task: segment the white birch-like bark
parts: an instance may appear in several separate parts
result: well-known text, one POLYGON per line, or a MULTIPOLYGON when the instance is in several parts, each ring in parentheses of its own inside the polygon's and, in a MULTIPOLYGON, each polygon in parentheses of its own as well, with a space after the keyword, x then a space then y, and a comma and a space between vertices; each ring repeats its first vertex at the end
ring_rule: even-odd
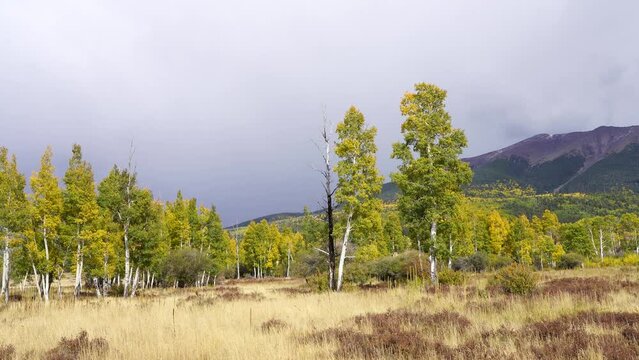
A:
MULTIPOLYGON (((42 287, 43 297, 46 303, 49 301, 50 277, 50 273, 47 269, 43 275, 43 285, 42 287)), ((48 267, 50 259, 48 244, 46 225, 46 216, 43 219, 43 238, 45 250, 45 258, 48 267)))
POLYGON ((287 250, 287 262, 286 277, 287 279, 290 278, 290 273, 291 255, 291 251, 290 246, 287 250))
POLYGON ((600 257, 603 262, 604 257, 603 242, 603 231, 604 230, 600 229, 599 243, 600 249, 600 257))
POLYGON ((134 278, 132 282, 131 291, 131 297, 133 297, 135 296, 138 284, 139 274, 139 267, 136 267, 135 277, 134 278))
MULTIPOLYGON (((79 296, 81 288, 82 278, 83 265, 82 244, 79 238, 77 244, 76 265, 76 269, 74 289, 74 296, 77 297, 79 296)), ((79 237, 79 230, 78 235, 79 237)))
POLYGON ((100 291, 100 287, 99 284, 98 279, 97 277, 94 277, 93 280, 94 287, 96 291, 96 295, 99 299, 102 295, 100 291))
POLYGON ((338 266, 338 272, 337 285, 336 290, 339 291, 341 290, 343 282, 344 268, 348 243, 350 235, 352 228, 351 220, 352 220, 353 213, 351 212, 348 216, 346 224, 346 227, 341 247, 341 251, 338 266))
POLYGON ((431 282, 436 285, 438 284, 437 264, 436 253, 437 246, 436 242, 437 228, 437 224, 434 220, 431 225, 430 235, 431 237, 431 244, 429 253, 430 267, 431 282))
POLYGON ((2 286, 1 293, 4 297, 5 303, 9 303, 10 280, 9 276, 10 268, 10 258, 9 239, 8 235, 5 231, 4 241, 3 258, 2 281, 2 286))
POLYGON ((449 234, 449 246, 448 263, 448 268, 451 269, 452 269, 452 262, 453 244, 452 239, 449 234))
POLYGON ((32 261, 32 266, 34 274, 34 282, 36 286, 36 288, 38 292, 38 296, 42 299, 43 293, 41 286, 41 282, 40 277, 38 273, 34 263, 32 261))

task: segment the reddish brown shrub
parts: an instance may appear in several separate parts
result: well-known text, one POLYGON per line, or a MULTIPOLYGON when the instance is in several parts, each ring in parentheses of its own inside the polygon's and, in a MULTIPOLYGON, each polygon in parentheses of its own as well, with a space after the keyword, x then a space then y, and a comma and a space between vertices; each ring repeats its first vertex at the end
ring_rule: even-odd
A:
POLYGON ((75 360, 79 359, 81 355, 88 354, 92 354, 96 356, 105 356, 108 351, 108 344, 106 340, 102 338, 96 338, 90 341, 86 331, 82 330, 77 337, 68 339, 63 337, 60 341, 57 346, 47 351, 43 357, 44 360, 75 360))
POLYGON ((10 345, 0 345, 0 360, 11 360, 15 359, 16 353, 15 348, 14 346, 9 344, 10 345))
POLYGON ((576 278, 568 278, 554 279, 547 282, 537 291, 537 295, 553 295, 568 294, 590 300, 603 301, 609 294, 623 290, 639 290, 639 283, 630 281, 616 281, 600 277, 576 278))

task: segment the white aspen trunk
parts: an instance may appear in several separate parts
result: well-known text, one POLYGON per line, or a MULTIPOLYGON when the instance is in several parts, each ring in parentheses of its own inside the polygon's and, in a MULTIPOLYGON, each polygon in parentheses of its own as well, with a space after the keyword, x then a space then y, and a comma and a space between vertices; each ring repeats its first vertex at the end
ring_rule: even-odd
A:
MULTIPOLYGON (((208 287, 210 279, 210 272, 209 272, 206 279, 206 284, 204 285, 208 287)), ((214 277, 214 281, 215 283, 215 279, 214 277)))
POLYGON ((48 302, 49 300, 50 281, 50 274, 49 272, 45 272, 42 278, 43 278, 43 295, 45 302, 48 302))
POLYGON ((96 277, 93 278, 93 283, 96 291, 96 295, 99 299, 102 295, 100 291, 100 288, 98 280, 98 278, 96 277))
POLYGON ((603 231, 604 230, 600 229, 599 243, 600 249, 600 258, 603 262, 604 257, 603 242, 603 231))
MULTIPOLYGON (((43 275, 43 295, 45 302, 49 301, 50 277, 50 273, 47 269, 43 275)), ((45 250, 45 255, 47 266, 48 268, 50 259, 49 254, 48 243, 46 225, 46 216, 43 220, 43 238, 45 250)))
POLYGON ((131 292, 131 297, 134 297, 136 293, 138 283, 139 275, 139 267, 136 267, 135 277, 134 278, 132 283, 131 292))
POLYGON ((81 262, 82 264, 81 255, 81 245, 79 241, 78 242, 77 246, 76 265, 75 283, 74 286, 74 297, 78 297, 80 292, 81 276, 82 271, 82 267, 81 262))
POLYGON ((591 241, 594 251, 597 256, 599 256, 599 253, 597 247, 595 243, 594 236, 592 229, 593 228, 588 228, 591 241))
POLYGON ((131 269, 130 262, 130 257, 128 233, 128 224, 125 223, 124 230, 125 264, 125 269, 124 286, 123 297, 128 297, 130 278, 131 269))
POLYGON ((34 272, 34 282, 36 286, 38 292, 38 296, 42 299, 43 293, 41 286, 40 277, 38 273, 34 263, 32 263, 32 267, 34 272))
POLYGON ((291 251, 289 246, 287 253, 287 262, 286 277, 287 279, 290 278, 290 269, 291 255, 291 251))
POLYGON ((438 284, 437 264, 436 253, 436 241, 437 227, 437 223, 433 221, 431 225, 431 232, 430 230, 431 242, 432 242, 429 253, 430 267, 431 282, 436 285, 438 284))
MULTIPOLYGON (((216 274, 213 279, 213 285, 214 287, 216 286, 216 282, 217 276, 216 274)), ((208 283, 208 280, 207 281, 208 283)))
POLYGON ((336 291, 340 291, 342 287, 345 261, 348 244, 349 239, 352 225, 351 222, 353 214, 351 212, 347 219, 346 227, 342 243, 340 256, 338 266, 338 274, 336 291))
POLYGON ((203 286, 205 280, 206 272, 207 271, 203 271, 200 282, 201 285, 203 286))
POLYGON ((448 264, 448 268, 451 269, 452 269, 452 261, 453 245, 451 237, 449 235, 449 247, 448 264))
POLYGON ((235 235, 236 237, 236 279, 240 280, 240 265, 239 248, 239 242, 237 238, 237 235, 235 235))
POLYGON ((151 282, 151 288, 153 288, 154 284, 155 276, 154 272, 152 275, 151 282))
POLYGON ((24 292, 28 278, 28 276, 29 272, 28 271, 25 275, 25 276, 21 284, 21 292, 24 292))
POLYGON ((5 303, 9 303, 10 280, 9 276, 10 270, 10 264, 9 241, 8 234, 5 234, 4 241, 3 259, 2 282, 2 287, 1 292, 4 296, 5 303))

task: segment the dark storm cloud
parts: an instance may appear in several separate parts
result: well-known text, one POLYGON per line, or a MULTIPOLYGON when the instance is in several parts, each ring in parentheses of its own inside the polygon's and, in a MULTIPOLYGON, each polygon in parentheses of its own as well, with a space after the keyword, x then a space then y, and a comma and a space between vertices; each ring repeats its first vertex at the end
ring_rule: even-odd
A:
POLYGON ((391 143, 399 138, 399 99, 416 81, 434 82, 449 91, 449 109, 457 126, 465 129, 470 141, 466 156, 489 151, 537 133, 586 130, 602 124, 627 125, 636 123, 639 74, 637 1, 560 1, 455 1, 451 2, 354 0, 350 1, 141 1, 20 1, 0 3, 0 143, 17 154, 22 170, 30 175, 47 143, 53 145, 60 175, 64 170, 72 142, 80 142, 100 179, 112 165, 125 163, 130 141, 134 139, 140 181, 162 199, 172 199, 178 189, 207 203, 216 203, 226 224, 271 212, 299 210, 306 204, 315 207, 320 197, 320 180, 311 167, 320 158, 312 141, 321 127, 322 105, 326 105, 329 117, 336 123, 351 104, 357 105, 379 130, 380 166, 386 175, 397 165, 389 159, 391 143))

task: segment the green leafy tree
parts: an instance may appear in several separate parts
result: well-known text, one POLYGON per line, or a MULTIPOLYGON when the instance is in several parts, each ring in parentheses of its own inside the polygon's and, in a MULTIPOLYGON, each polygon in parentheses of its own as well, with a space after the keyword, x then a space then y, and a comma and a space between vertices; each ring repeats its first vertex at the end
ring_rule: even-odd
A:
POLYGON ((471 182, 472 172, 468 164, 460 160, 461 151, 468 145, 463 131, 452 127, 451 118, 445 108, 446 92, 433 84, 420 83, 415 86, 415 92, 405 94, 400 107, 402 115, 406 117, 401 129, 404 141, 393 145, 392 157, 401 161, 399 172, 392 174, 392 179, 399 186, 398 208, 405 224, 418 241, 418 249, 421 255, 421 240, 430 231, 430 244, 431 281, 437 284, 437 227, 439 223, 449 220, 460 197, 461 187, 471 182))
POLYGON ((44 300, 48 301, 51 282, 51 274, 55 271, 62 272, 64 264, 65 250, 60 241, 59 233, 63 206, 62 191, 59 186, 52 160, 53 153, 51 147, 48 147, 42 156, 40 170, 32 175, 30 183, 32 191, 33 227, 32 235, 34 240, 32 248, 33 257, 40 260, 39 266, 33 266, 39 268, 42 274, 41 291, 44 300), (37 245, 42 243, 42 249, 37 245))
POLYGON ((625 251, 633 251, 637 254, 639 254, 639 215, 632 213, 625 213, 620 217, 619 224, 619 230, 621 234, 622 240, 622 249, 625 251))
POLYGON ((69 161, 69 165, 63 179, 65 186, 63 193, 63 222, 64 234, 66 238, 70 238, 76 245, 77 249, 76 255, 74 295, 77 297, 80 293, 83 273, 85 248, 88 241, 100 235, 94 233, 102 229, 96 227, 99 214, 93 172, 90 164, 82 159, 82 153, 80 145, 74 144, 72 150, 72 156, 69 161))
POLYGON ((268 224, 265 219, 258 223, 252 222, 248 226, 241 244, 241 249, 242 257, 246 266, 253 269, 253 273, 256 278, 261 278, 275 267, 280 257, 279 251, 281 239, 281 234, 275 225, 268 224))
POLYGON ((124 253, 123 259, 124 271, 123 283, 124 287, 123 297, 128 297, 130 293, 132 281, 131 250, 130 241, 131 230, 133 223, 141 217, 138 216, 134 218, 136 212, 133 206, 135 201, 135 197, 140 191, 136 183, 137 182, 136 175, 131 169, 130 161, 127 169, 120 169, 115 165, 104 180, 102 180, 98 186, 98 203, 101 208, 108 210, 112 221, 118 225, 122 239, 122 244, 121 248, 124 253))
POLYGON ((175 201, 172 203, 167 203, 166 208, 166 224, 169 240, 170 238, 171 248, 181 248, 190 245, 190 240, 192 235, 188 201, 184 201, 181 191, 178 191, 175 201))
POLYGON ((392 254, 400 253, 409 249, 411 244, 410 239, 406 236, 404 234, 399 214, 395 211, 390 211, 384 220, 383 224, 384 240, 388 252, 392 254))
POLYGON ((362 113, 352 106, 346 113, 344 119, 337 127, 338 142, 336 143, 335 152, 340 159, 335 168, 338 178, 338 187, 336 193, 336 200, 342 206, 344 217, 344 231, 338 267, 336 291, 340 291, 343 283, 344 266, 351 235, 355 237, 359 245, 364 247, 374 245, 384 238, 381 217, 381 201, 376 195, 380 193, 383 179, 376 166, 376 152, 375 137, 378 130, 374 127, 367 127, 362 113))
POLYGON ((2 287, 1 294, 4 295, 5 302, 9 302, 10 278, 12 259, 16 257, 11 255, 14 249, 19 248, 24 241, 22 233, 28 224, 29 216, 28 209, 28 205, 25 194, 25 177, 19 172, 15 155, 9 159, 8 149, 0 146, 0 236, 3 240, 3 253, 2 262, 3 266, 2 275, 2 287))
POLYGON ((488 231, 490 238, 490 244, 491 252, 498 255, 502 253, 502 248, 507 239, 510 228, 508 220, 501 216, 499 212, 493 209, 488 215, 488 231))

